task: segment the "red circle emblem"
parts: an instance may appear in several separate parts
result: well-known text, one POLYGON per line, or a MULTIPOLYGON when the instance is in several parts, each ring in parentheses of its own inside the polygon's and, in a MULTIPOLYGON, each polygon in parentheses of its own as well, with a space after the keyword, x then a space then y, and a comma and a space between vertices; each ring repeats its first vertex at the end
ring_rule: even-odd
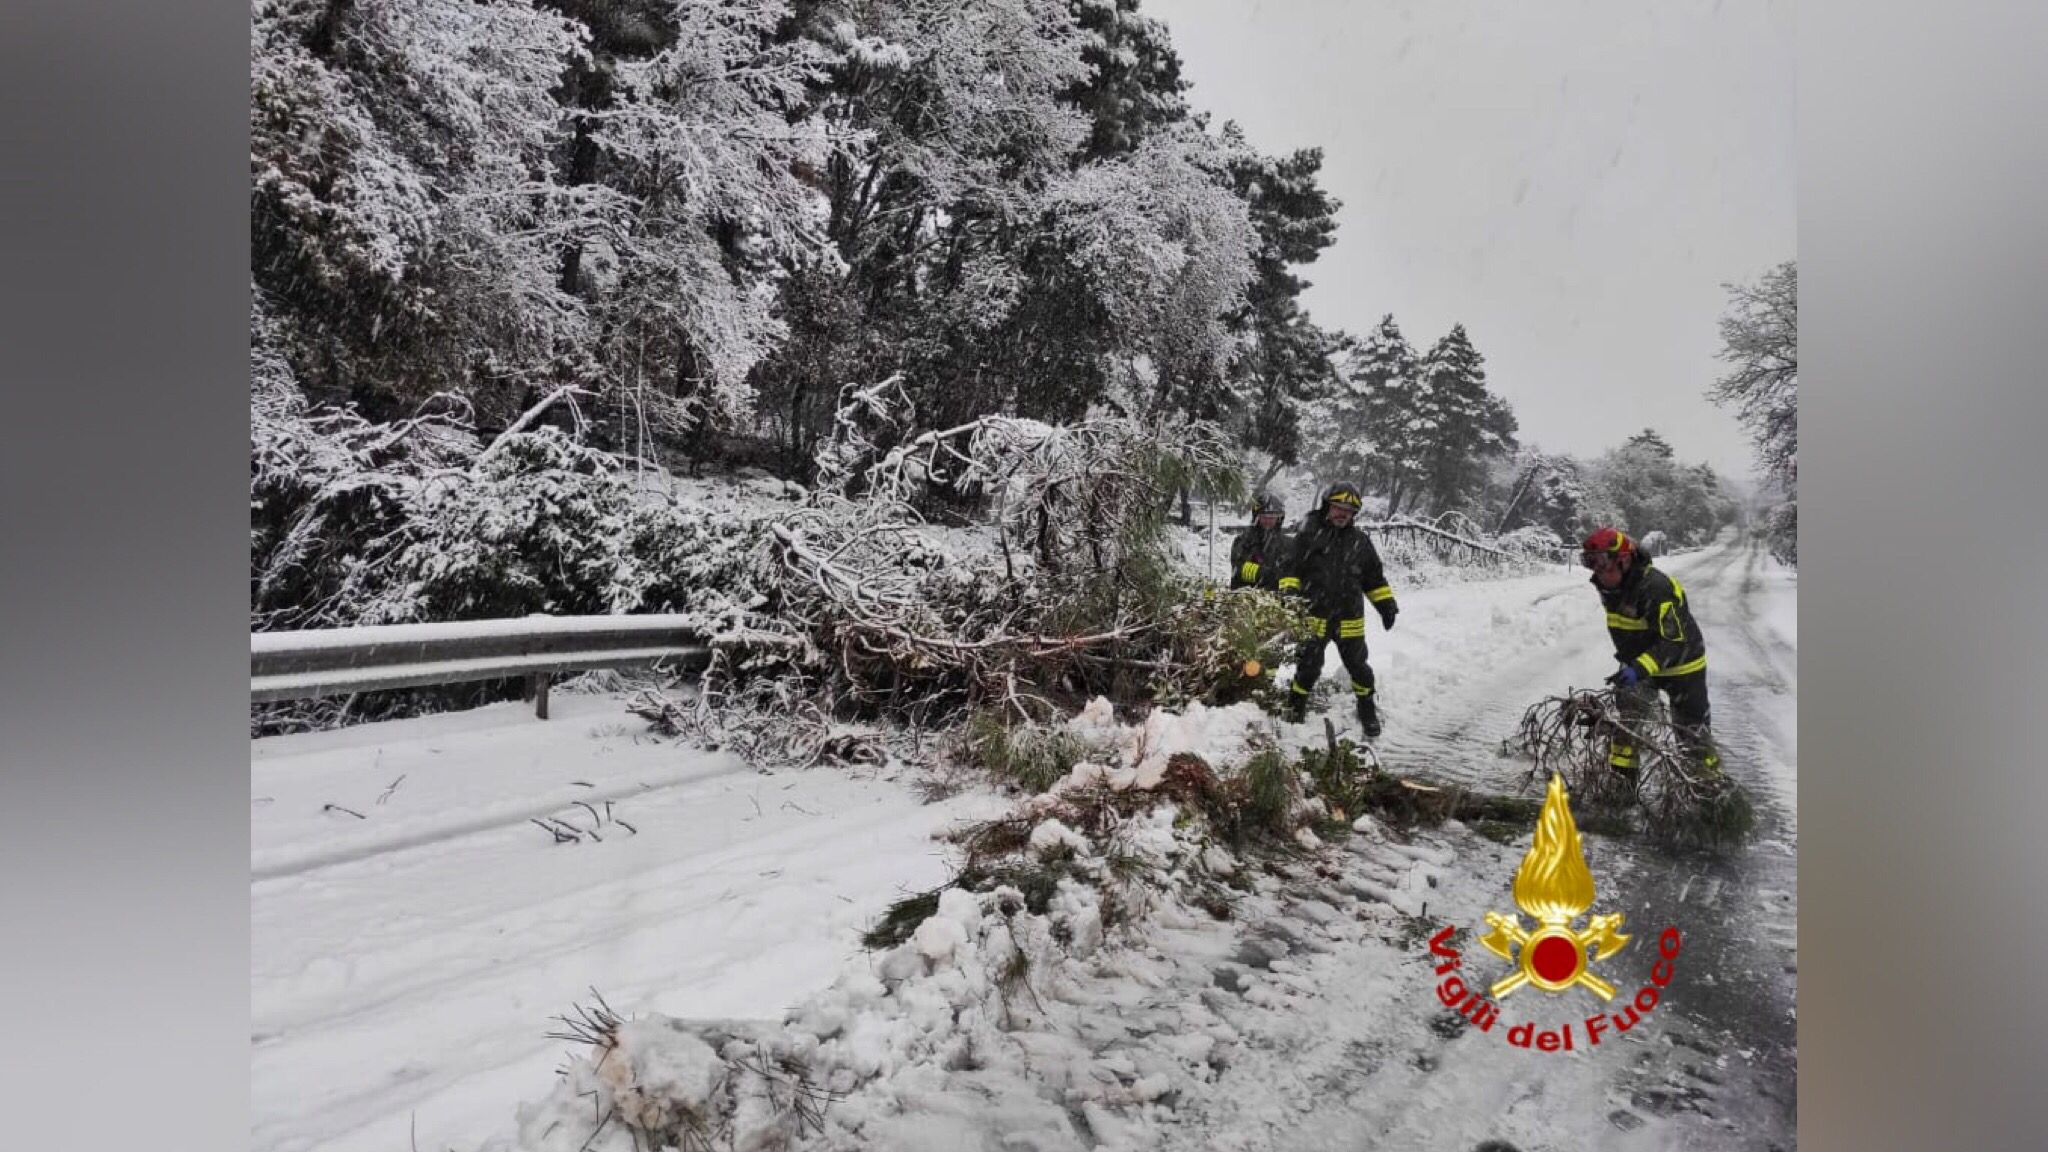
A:
POLYGON ((1531 959, 1531 966, 1536 975, 1552 983, 1563 983, 1575 975, 1579 966, 1578 950, 1570 940, 1561 936, 1549 936, 1535 943, 1531 959))

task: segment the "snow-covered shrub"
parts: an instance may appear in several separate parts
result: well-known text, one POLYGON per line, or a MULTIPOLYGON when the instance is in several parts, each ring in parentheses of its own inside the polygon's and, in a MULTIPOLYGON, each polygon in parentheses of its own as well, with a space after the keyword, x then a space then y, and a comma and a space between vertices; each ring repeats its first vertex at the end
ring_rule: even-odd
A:
POLYGON ((632 494, 611 458, 580 445, 557 429, 545 427, 504 437, 471 470, 422 487, 408 510, 407 541, 393 560, 394 582, 366 613, 365 623, 498 618, 536 614, 601 614, 634 608, 625 522, 632 494))
POLYGON ((1555 562, 1564 555, 1569 543, 1562 540, 1555 531, 1545 525, 1529 524, 1521 526, 1495 538, 1493 543, 1504 551, 1514 553, 1534 561, 1555 562))
POLYGON ((1642 534, 1639 541, 1640 545, 1653 556, 1668 554, 1671 550, 1672 541, 1668 534, 1660 529, 1654 529, 1642 534))
POLYGON ((962 755, 1000 782, 1014 785, 1029 794, 1041 793, 1069 774, 1081 762, 1099 754, 1099 750, 1065 726, 1047 727, 1026 723, 1013 725, 998 713, 984 710, 973 713, 961 731, 959 742, 962 755))
POLYGON ((628 507, 620 527, 630 562, 618 588, 636 611, 701 615, 710 629, 720 630, 741 625, 747 610, 759 602, 768 527, 764 521, 744 519, 667 499, 640 498, 628 507))
POLYGON ((477 454, 478 443, 464 406, 448 397, 428 402, 414 417, 391 424, 373 424, 350 409, 318 408, 308 403, 275 347, 275 329, 259 305, 253 317, 251 404, 251 626, 257 630, 335 626, 353 623, 390 582, 389 560, 409 518, 412 503, 428 477, 460 474, 477 454))
POLYGON ((560 1018, 569 1030, 550 1035, 588 1045, 588 1056, 568 1062, 552 1095, 518 1109, 516 1147, 523 1152, 648 1152, 652 1150, 764 1152, 791 1148, 824 1128, 825 1110, 841 1096, 816 1081, 810 1068, 818 1038, 751 1023, 698 1024, 656 1014, 623 1020, 600 1003, 600 1007, 560 1018))
MULTIPOLYGON (((251 628, 258 631, 549 614, 680 613, 701 617, 707 635, 748 626, 761 602, 766 526, 756 519, 711 510, 641 486, 621 461, 547 425, 510 430, 485 446, 459 404, 443 400, 394 425, 374 423, 349 410, 308 404, 283 364, 259 340, 252 383, 251 628)), ((510 691, 503 683, 381 692, 351 713, 359 719, 401 715, 429 706, 467 706, 510 691)), ((287 703, 256 708, 257 730, 332 724, 338 714, 319 704, 287 703)))
POLYGON ((1796 567, 1798 563, 1798 522, 1796 501, 1787 501, 1772 508, 1766 519, 1765 533, 1772 555, 1784 563, 1796 567))

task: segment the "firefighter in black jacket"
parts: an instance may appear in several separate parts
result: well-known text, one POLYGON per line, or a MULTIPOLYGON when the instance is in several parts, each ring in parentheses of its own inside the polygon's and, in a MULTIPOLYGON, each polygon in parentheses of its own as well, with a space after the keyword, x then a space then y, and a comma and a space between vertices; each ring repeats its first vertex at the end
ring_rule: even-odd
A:
MULTIPOLYGON (((1682 748, 1697 764, 1711 771, 1719 768, 1719 759, 1711 739, 1704 639, 1686 601, 1685 590, 1675 578, 1655 567, 1650 554, 1624 533, 1608 526, 1593 532, 1583 543, 1582 564, 1593 571, 1591 580, 1601 598, 1620 669, 1608 681, 1616 686, 1623 716, 1639 717, 1647 713, 1658 689, 1665 694, 1682 748)), ((1624 737, 1609 742, 1609 766, 1632 778, 1638 768, 1637 749, 1624 737)))
POLYGON ((1277 589, 1283 566, 1288 541, 1283 527, 1284 505, 1277 496, 1261 493, 1255 506, 1252 525, 1239 535, 1233 544, 1230 556, 1231 570, 1230 588, 1251 587, 1272 591, 1277 589))
POLYGON ((1366 533, 1353 522, 1363 502, 1358 487, 1340 482, 1325 490, 1318 508, 1310 513, 1290 546, 1285 572, 1277 585, 1282 592, 1297 592, 1306 599, 1315 632, 1299 649, 1288 705, 1288 717, 1297 722, 1305 718, 1307 701, 1321 673, 1326 645, 1332 639, 1351 678, 1359 718, 1367 739, 1376 739, 1382 730, 1374 696, 1374 674, 1366 658, 1364 603, 1370 601, 1390 631, 1398 609, 1375 547, 1366 533))

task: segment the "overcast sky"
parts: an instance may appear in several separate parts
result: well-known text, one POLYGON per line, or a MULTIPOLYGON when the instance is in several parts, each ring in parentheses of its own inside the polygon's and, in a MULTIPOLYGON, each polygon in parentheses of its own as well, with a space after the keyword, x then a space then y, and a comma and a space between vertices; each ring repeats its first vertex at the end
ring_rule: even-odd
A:
POLYGON ((1515 407, 1524 440, 1552 451, 1595 454, 1648 425, 1665 434, 1681 455, 1745 480, 1752 473, 1748 444, 1735 420, 1701 397, 1715 376, 1723 281, 1747 280, 1795 254, 1795 82, 1790 3, 1744 0, 1144 0, 1142 10, 1167 22, 1197 108, 1240 123, 1263 152, 1324 148, 1323 187, 1344 201, 1336 243, 1308 270, 1307 305, 1320 324, 1362 334, 1390 311, 1419 353, 1460 321, 1486 359, 1490 384, 1515 407))

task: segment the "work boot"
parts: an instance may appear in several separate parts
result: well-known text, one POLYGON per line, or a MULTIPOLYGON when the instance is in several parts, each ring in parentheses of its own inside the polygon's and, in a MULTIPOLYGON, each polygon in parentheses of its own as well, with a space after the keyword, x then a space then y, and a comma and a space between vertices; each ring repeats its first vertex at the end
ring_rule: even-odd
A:
POLYGON ((1362 696, 1357 698, 1357 708, 1358 716, 1367 740, 1377 739, 1382 731, 1382 725, 1378 714, 1375 700, 1370 696, 1362 696))
POLYGON ((1307 695, 1290 689, 1283 711, 1284 717, 1288 722, 1297 724, 1305 722, 1308 699, 1307 695))

